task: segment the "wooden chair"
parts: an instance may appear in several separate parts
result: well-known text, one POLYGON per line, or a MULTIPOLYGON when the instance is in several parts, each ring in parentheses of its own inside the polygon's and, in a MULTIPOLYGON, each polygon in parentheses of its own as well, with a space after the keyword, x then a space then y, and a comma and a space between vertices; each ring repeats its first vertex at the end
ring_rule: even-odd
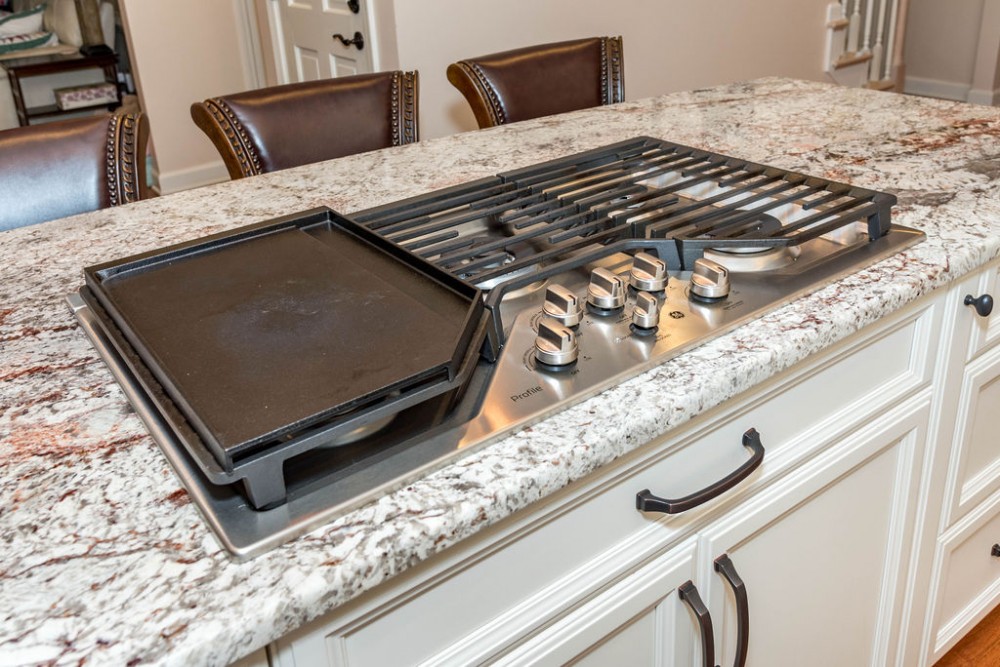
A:
POLYGON ((148 138, 148 121, 144 113, 97 116, 22 127, 0 132, 0 231, 137 201, 146 196, 146 149, 148 138))
POLYGON ((620 102, 624 99, 624 63, 621 37, 598 37, 534 46, 460 61, 447 67, 447 78, 467 99, 481 128, 586 108, 620 102))
POLYGON ((223 158, 232 179, 240 178, 387 147, 412 143, 418 140, 418 72, 393 71, 278 86, 210 99, 192 105, 191 114, 196 125, 207 134, 223 158))

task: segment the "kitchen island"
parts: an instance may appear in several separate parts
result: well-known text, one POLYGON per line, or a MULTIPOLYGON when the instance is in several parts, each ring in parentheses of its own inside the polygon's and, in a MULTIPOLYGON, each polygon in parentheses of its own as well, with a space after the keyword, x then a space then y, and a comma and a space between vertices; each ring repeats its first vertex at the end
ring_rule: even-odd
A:
POLYGON ((249 654, 318 617, 437 567, 455 548, 520 517, 522 511, 601 471, 690 422, 994 260, 1000 253, 1000 109, 795 81, 765 79, 540 119, 274 173, 6 232, 0 294, 0 569, 0 663, 225 664, 249 654), (480 451, 247 563, 234 564, 220 548, 71 314, 63 297, 80 286, 84 266, 321 205, 346 213, 637 136, 646 135, 898 195, 892 222, 924 230, 926 242, 812 294, 480 451))

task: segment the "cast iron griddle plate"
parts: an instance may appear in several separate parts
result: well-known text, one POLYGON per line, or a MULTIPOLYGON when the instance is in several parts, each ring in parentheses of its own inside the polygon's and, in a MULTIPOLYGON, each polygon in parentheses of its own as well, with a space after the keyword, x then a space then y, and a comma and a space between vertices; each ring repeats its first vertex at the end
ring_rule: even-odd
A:
POLYGON ((105 275, 99 288, 141 355, 204 439, 231 456, 416 383, 447 375, 447 365, 456 354, 470 307, 468 300, 389 255, 336 228, 315 227, 322 240, 294 226, 161 261, 135 262, 135 268, 105 275))

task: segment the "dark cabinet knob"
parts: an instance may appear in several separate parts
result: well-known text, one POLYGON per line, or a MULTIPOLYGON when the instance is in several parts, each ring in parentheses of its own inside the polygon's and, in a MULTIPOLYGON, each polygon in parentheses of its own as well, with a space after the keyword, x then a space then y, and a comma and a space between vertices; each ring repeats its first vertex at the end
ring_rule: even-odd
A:
POLYGON ((978 315, 985 317, 989 316, 993 308, 993 300, 992 296, 988 294, 984 294, 978 297, 974 297, 970 294, 965 296, 964 305, 974 307, 978 315))
POLYGON ((358 14, 360 10, 359 0, 348 0, 347 5, 351 12, 355 14, 358 14))
POLYGON ((991 549, 991 556, 996 557, 1000 557, 1000 544, 994 544, 991 549))

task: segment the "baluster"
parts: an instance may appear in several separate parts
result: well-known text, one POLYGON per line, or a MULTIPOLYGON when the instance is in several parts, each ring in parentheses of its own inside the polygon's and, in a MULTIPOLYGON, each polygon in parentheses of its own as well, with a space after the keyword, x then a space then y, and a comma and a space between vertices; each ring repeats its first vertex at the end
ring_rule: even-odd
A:
POLYGON ((884 2, 884 0, 868 0, 865 5, 864 18, 865 16, 865 30, 862 45, 862 49, 866 52, 870 52, 873 44, 872 31, 876 2, 884 2))
POLYGON ((833 75, 841 59, 845 56, 847 48, 847 28, 850 24, 847 15, 847 6, 848 0, 836 0, 830 2, 826 7, 826 41, 824 49, 826 56, 824 70, 833 75))
MULTIPOLYGON (((841 18, 848 21, 847 25, 849 25, 850 0, 840 0, 841 8, 841 18)), ((838 58, 840 57, 849 50, 849 46, 848 31, 845 30, 839 35, 843 42, 843 50, 838 54, 838 58)), ((837 58, 833 58, 833 62, 837 60, 837 58)))
POLYGON ((890 16, 888 24, 888 33, 885 53, 889 55, 884 60, 884 71, 882 75, 882 79, 891 79, 892 75, 893 59, 895 44, 895 39, 898 28, 898 14, 899 0, 889 0, 890 4, 890 16))
POLYGON ((869 77, 871 81, 880 81, 883 77, 882 73, 883 69, 883 56, 885 47, 883 41, 886 29, 886 22, 888 6, 886 0, 881 0, 879 8, 879 16, 875 43, 872 48, 872 53, 873 57, 870 66, 870 75, 869 77))
POLYGON ((859 52, 859 46, 861 22, 861 14, 860 10, 861 0, 854 0, 853 11, 849 19, 848 40, 848 51, 853 54, 859 52))

